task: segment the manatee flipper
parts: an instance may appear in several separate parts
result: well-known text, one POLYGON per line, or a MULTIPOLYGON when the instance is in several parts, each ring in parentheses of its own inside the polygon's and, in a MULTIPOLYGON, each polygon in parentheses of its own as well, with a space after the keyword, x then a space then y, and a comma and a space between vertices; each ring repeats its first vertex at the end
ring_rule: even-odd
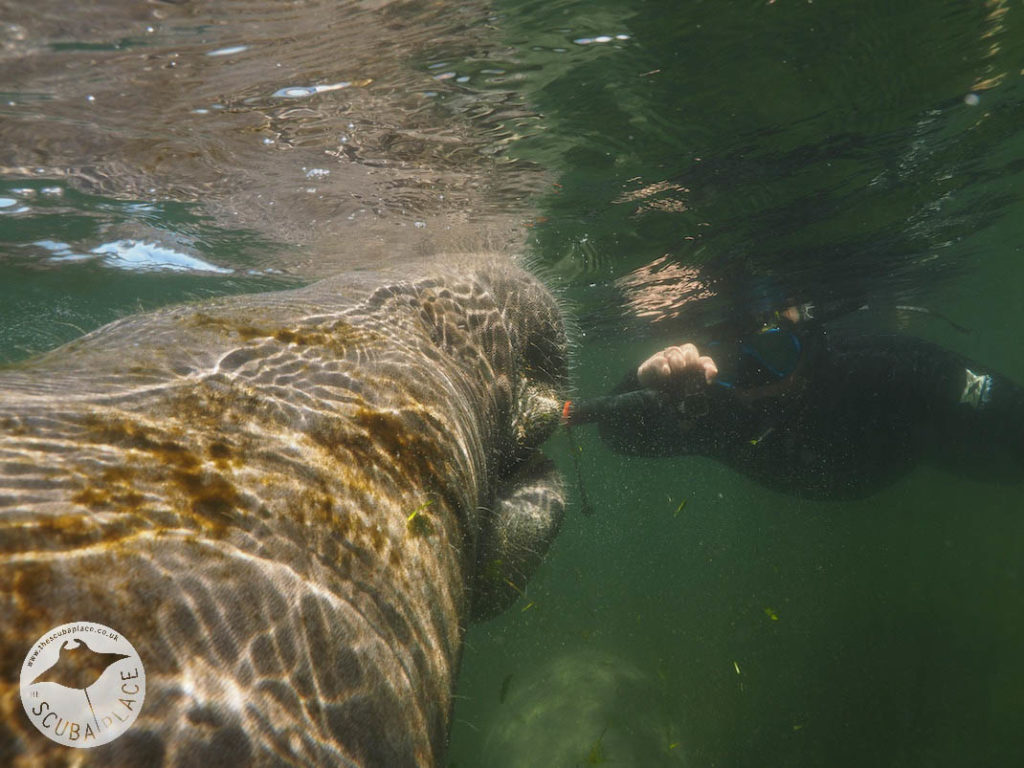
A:
POLYGON ((478 546, 478 556, 474 585, 471 618, 475 621, 490 619, 504 611, 523 595, 527 583, 542 560, 561 525, 565 509, 564 490, 558 471, 549 459, 537 454, 497 493, 494 505, 483 527, 478 546))

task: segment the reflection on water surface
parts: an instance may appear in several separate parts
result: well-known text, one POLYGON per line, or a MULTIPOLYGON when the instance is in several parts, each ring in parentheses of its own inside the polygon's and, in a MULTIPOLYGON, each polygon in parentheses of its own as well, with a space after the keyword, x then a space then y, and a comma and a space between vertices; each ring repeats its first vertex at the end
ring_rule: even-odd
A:
POLYGON ((419 246, 427 240, 465 237, 445 234, 472 218, 472 232, 493 226, 498 238, 518 224, 509 212, 532 183, 529 169, 494 157, 528 113, 502 85, 441 79, 431 68, 439 57, 483 69, 492 33, 485 8, 464 3, 456 8, 416 2, 174 3, 134 4, 127 15, 121 3, 91 4, 69 16, 65 3, 38 4, 31 13, 8 13, 0 68, 5 90, 0 133, 0 165, 6 178, 63 180, 77 190, 124 200, 197 202, 223 226, 242 227, 304 251, 280 260, 309 277, 419 246), (355 238, 340 255, 339 237, 355 238))
POLYGON ((393 266, 439 250, 501 250, 522 239, 525 199, 538 185, 540 170, 503 153, 522 125, 537 119, 504 80, 508 64, 493 65, 494 32, 484 5, 405 2, 175 3, 94 3, 70 13, 65 2, 42 2, 28 10, 11 3, 0 38, 0 195, 2 290, 13 298, 0 311, 9 317, 1 359, 20 356, 107 321, 120 312, 198 295, 278 287, 351 268, 393 266), (193 270, 194 280, 161 281, 163 296, 151 296, 135 277, 118 279, 125 291, 116 300, 75 298, 87 267, 71 255, 107 254, 89 267, 141 265, 119 242, 179 253, 175 263, 193 270), (50 310, 71 301, 70 318, 50 310))

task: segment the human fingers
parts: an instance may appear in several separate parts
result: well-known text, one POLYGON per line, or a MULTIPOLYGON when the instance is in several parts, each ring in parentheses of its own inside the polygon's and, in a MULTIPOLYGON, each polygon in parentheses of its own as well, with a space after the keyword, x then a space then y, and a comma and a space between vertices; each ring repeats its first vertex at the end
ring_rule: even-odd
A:
POLYGON ((699 353, 695 345, 689 343, 666 348, 663 353, 668 363, 672 375, 677 375, 699 365, 699 353))
POLYGON ((703 375, 706 383, 710 384, 718 376, 718 368, 710 356, 701 356, 697 347, 690 342, 680 345, 669 347, 651 356, 638 367, 637 374, 640 385, 646 388, 662 388, 668 386, 672 380, 689 372, 700 371, 703 375))
POLYGON ((712 358, 708 356, 702 356, 698 359, 701 366, 702 366, 707 384, 711 384, 718 375, 719 372, 717 366, 712 358))
POLYGON ((656 353, 646 360, 638 367, 637 375, 640 385, 645 388, 657 388, 667 381, 671 375, 671 369, 668 360, 665 355, 664 351, 656 353))

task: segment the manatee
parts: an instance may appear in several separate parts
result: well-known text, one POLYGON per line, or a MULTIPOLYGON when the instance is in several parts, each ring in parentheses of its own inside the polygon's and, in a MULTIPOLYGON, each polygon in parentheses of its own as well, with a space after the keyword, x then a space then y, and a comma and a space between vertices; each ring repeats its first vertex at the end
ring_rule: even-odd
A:
POLYGON ((463 631, 472 617, 492 616, 513 601, 558 529, 565 505, 558 474, 537 449, 557 422, 557 402, 567 384, 566 335, 558 304, 541 282, 504 260, 449 256, 404 276, 353 272, 291 291, 218 299, 121 319, 50 353, 0 371, 0 763, 15 766, 432 766, 444 758, 463 631), (58 746, 36 731, 23 712, 17 685, 21 664, 34 640, 53 627, 72 621, 94 621, 120 631, 137 649, 147 672, 146 699, 136 724, 109 744, 84 751, 58 746))
POLYGON ((513 677, 492 725, 487 728, 480 764, 493 768, 576 768, 593 765, 628 766, 632 768, 677 768, 688 763, 680 730, 667 714, 669 696, 654 680, 625 658, 600 648, 580 648, 559 654, 525 672, 521 679, 513 677))

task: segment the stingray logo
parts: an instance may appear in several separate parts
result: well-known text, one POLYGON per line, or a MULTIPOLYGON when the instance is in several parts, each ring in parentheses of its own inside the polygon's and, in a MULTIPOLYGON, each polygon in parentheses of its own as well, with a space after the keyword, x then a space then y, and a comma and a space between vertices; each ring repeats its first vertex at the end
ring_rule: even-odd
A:
POLYGON ((53 741, 69 747, 87 748, 109 743, 125 732, 137 718, 145 697, 145 672, 140 658, 131 643, 110 627, 90 622, 78 622, 59 626, 47 632, 34 643, 23 663, 20 680, 21 699, 29 718, 38 730, 53 741))

